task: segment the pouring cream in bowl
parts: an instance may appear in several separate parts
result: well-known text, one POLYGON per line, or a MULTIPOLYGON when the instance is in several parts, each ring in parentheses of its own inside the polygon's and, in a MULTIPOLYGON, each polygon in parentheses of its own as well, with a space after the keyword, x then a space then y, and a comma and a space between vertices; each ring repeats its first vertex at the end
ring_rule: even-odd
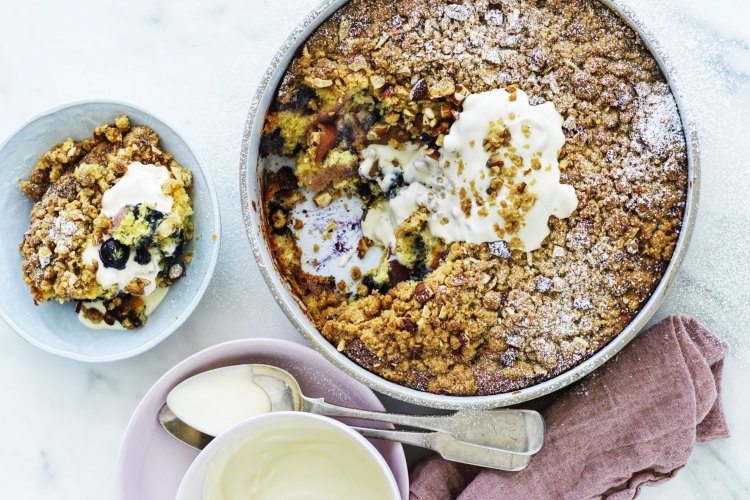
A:
POLYGON ((297 499, 343 499, 356 498, 364 500, 400 499, 400 493, 388 465, 371 443, 342 423, 325 417, 297 412, 280 412, 264 414, 243 422, 222 433, 204 449, 190 467, 181 484, 177 496, 178 500, 297 499))

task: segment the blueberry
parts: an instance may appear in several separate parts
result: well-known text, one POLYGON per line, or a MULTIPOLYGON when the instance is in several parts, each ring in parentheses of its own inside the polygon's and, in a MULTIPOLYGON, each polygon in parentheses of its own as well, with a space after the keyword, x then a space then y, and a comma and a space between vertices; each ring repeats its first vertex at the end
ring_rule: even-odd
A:
POLYGON ((397 170, 393 177, 390 181, 389 185, 386 190, 386 195, 391 199, 396 197, 397 193, 397 189, 401 187, 405 184, 402 171, 397 170))
POLYGON ((264 157, 275 154, 280 154, 284 144, 284 140, 278 129, 272 132, 263 136, 260 143, 259 150, 261 156, 264 157))
POLYGON ((347 123, 342 123, 338 128, 339 133, 339 137, 344 146, 348 146, 352 144, 355 139, 354 134, 354 130, 351 124, 347 123))
POLYGON ((399 283, 409 280, 411 272, 410 269, 400 263, 396 259, 389 262, 388 284, 390 288, 395 286, 399 283))
POLYGON ((105 267, 121 270, 125 268, 130 254, 130 248, 123 244, 113 238, 110 238, 102 244, 99 250, 100 258, 105 267))
POLYGON ((150 225, 153 232, 160 222, 164 219, 165 215, 160 211, 154 209, 150 209, 146 215, 145 219, 150 225))
POLYGON ((437 138, 429 135, 430 134, 422 133, 419 138, 421 142, 422 142, 430 148, 437 150, 441 148, 435 143, 437 138))
POLYGON ((365 130, 370 130, 374 124, 380 120, 381 115, 376 109, 360 108, 355 115, 359 122, 361 128, 365 130))
POLYGON ((151 254, 149 250, 146 246, 139 246, 136 250, 135 261, 139 264, 144 265, 148 264, 151 260, 151 254))
POLYGON ((429 275, 431 271, 424 265, 416 266, 412 271, 410 275, 410 279, 417 281, 422 281, 429 275))
POLYGON ((388 282, 383 283, 379 283, 375 281, 373 274, 368 274, 363 277, 362 284, 372 291, 378 291, 382 294, 386 294, 390 287, 388 282))
POLYGON ((293 96, 287 104, 283 104, 279 106, 279 110, 291 110, 299 112, 303 111, 308 108, 309 103, 316 95, 314 90, 306 85, 300 85, 293 96))
POLYGON ((358 195, 362 198, 368 198, 372 196, 372 191, 370 182, 360 182, 356 184, 356 188, 358 195))

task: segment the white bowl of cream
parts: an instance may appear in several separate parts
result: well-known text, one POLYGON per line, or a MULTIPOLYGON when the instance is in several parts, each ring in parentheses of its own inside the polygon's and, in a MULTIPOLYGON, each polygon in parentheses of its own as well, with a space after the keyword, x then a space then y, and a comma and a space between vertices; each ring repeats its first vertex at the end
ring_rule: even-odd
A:
POLYGON ((356 498, 360 500, 396 500, 401 498, 396 482, 386 462, 372 444, 349 427, 333 419, 312 414, 293 412, 279 412, 262 415, 238 424, 212 441, 199 455, 188 470, 177 493, 176 500, 244 500, 248 498, 281 500, 290 499, 331 500, 356 498))

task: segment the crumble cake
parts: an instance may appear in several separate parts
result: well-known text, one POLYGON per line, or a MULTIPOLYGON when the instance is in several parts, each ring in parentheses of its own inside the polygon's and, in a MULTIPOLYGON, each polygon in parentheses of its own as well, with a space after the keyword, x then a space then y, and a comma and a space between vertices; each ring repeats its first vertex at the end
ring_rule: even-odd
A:
POLYGON ((191 257, 185 248, 193 233, 192 201, 188 192, 192 184, 192 173, 178 164, 169 153, 160 148, 158 135, 148 127, 131 125, 127 116, 121 115, 114 123, 98 127, 91 138, 80 141, 69 139, 43 154, 28 178, 20 182, 20 189, 35 202, 31 214, 31 222, 21 245, 23 279, 28 284, 35 303, 51 300, 78 302, 76 310, 82 323, 93 328, 133 329, 143 325, 150 313, 164 297, 170 285, 182 276, 191 257))
POLYGON ((687 152, 677 106, 658 64, 632 29, 612 11, 595 0, 474 0, 460 3, 420 0, 383 1, 352 0, 318 28, 300 49, 278 89, 262 130, 259 165, 262 170, 264 234, 278 269, 325 338, 355 362, 390 381, 422 391, 455 395, 485 395, 517 390, 549 379, 589 358, 623 330, 650 297, 671 259, 681 228, 687 188, 687 152))

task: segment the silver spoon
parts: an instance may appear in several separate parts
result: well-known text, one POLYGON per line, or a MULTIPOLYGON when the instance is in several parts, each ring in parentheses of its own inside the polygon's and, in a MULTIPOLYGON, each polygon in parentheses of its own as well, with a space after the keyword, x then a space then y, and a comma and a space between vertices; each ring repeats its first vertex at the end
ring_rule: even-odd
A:
MULTIPOLYGON (((271 411, 303 411, 328 416, 380 421, 413 428, 444 433, 455 443, 461 443, 474 447, 520 455, 532 455, 542 448, 544 432, 544 423, 540 413, 529 410, 503 409, 472 411, 459 411, 451 415, 439 416, 405 415, 346 408, 327 403, 322 399, 309 398, 303 395, 296 379, 285 370, 269 365, 253 364, 248 366, 252 371, 253 381, 267 393, 271 403, 271 411)), ((159 412, 159 421, 166 430, 179 440, 197 449, 202 449, 212 438, 181 421, 165 403, 159 412)), ((404 431, 389 431, 406 437, 404 431)), ((447 442, 442 437, 434 441, 447 442)))
MULTIPOLYGON (((398 442, 428 449, 438 453, 447 460, 506 471, 518 471, 524 469, 530 462, 532 455, 524 455, 495 450, 487 447, 468 444, 457 440, 451 435, 441 432, 417 432, 367 428, 351 426, 365 437, 398 442)), ((178 418, 165 403, 161 408, 158 415, 160 424, 171 435, 179 441, 199 451, 205 447, 215 438, 188 425, 178 418)))

